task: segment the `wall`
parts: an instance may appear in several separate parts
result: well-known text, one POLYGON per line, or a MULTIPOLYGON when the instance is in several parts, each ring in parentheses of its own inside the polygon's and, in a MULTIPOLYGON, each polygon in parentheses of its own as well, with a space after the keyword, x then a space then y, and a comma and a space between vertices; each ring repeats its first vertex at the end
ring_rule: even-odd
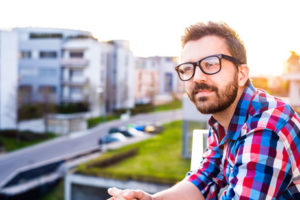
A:
POLYGON ((94 200, 106 200, 108 196, 107 195, 107 189, 111 187, 116 187, 122 189, 129 189, 127 188, 136 189, 140 189, 146 192, 151 193, 156 193, 160 191, 164 190, 170 187, 171 185, 160 184, 154 183, 142 182, 131 180, 121 181, 123 180, 110 179, 98 177, 94 177, 76 174, 67 174, 65 177, 65 200, 80 200, 85 199, 94 200))
POLYGON ((18 74, 18 49, 17 36, 14 32, 8 31, 1 31, 0 34, 0 129, 15 129, 17 120, 17 96, 18 74))

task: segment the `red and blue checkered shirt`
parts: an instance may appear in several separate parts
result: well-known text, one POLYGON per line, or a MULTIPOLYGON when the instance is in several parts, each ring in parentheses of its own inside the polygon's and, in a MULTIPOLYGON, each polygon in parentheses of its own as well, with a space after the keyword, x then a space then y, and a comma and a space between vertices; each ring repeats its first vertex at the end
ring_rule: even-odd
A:
POLYGON ((206 199, 300 199, 300 119, 290 106, 283 101, 275 97, 269 95, 265 92, 254 88, 251 83, 244 91, 239 101, 227 131, 212 117, 209 119, 210 129, 208 139, 208 147, 200 164, 198 171, 188 173, 186 178, 199 188, 206 199), (218 138, 223 138, 220 142, 218 138))

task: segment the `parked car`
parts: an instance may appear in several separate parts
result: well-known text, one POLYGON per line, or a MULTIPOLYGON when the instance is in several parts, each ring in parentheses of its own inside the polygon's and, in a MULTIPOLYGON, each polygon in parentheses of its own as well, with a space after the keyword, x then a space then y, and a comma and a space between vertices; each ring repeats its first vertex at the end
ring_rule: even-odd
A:
POLYGON ((147 125, 135 125, 134 127, 136 130, 143 131, 143 132, 156 134, 161 132, 163 129, 163 127, 159 125, 145 124, 147 125))
POLYGON ((120 141, 124 141, 127 140, 127 137, 125 136, 121 133, 116 132, 114 133, 110 133, 112 134, 105 135, 100 138, 98 142, 100 144, 108 144, 114 142, 120 141))
POLYGON ((119 128, 117 127, 113 127, 111 128, 110 128, 108 133, 110 134, 119 133, 123 134, 125 137, 131 137, 135 136, 124 127, 119 128))
POLYGON ((135 137, 141 136, 145 134, 143 131, 140 131, 136 129, 133 127, 128 127, 128 129, 127 129, 129 133, 135 137))
POLYGON ((146 133, 152 133, 150 134, 160 133, 162 130, 162 126, 147 124, 149 125, 138 125, 128 124, 127 127, 113 127, 109 129, 108 134, 100 138, 98 143, 101 144, 106 144, 119 141, 124 141, 128 139, 128 138, 141 136, 146 133))

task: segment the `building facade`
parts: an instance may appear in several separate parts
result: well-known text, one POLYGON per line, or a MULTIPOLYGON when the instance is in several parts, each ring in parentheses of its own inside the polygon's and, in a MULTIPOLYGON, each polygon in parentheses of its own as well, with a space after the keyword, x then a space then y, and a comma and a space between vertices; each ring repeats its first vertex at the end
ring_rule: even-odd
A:
POLYGON ((20 58, 19 61, 19 68, 20 82, 19 86, 23 97, 22 99, 22 103, 43 102, 62 103, 61 95, 62 91, 61 90, 61 68, 62 48, 64 44, 69 38, 78 36, 79 35, 90 35, 90 33, 81 31, 60 29, 44 28, 18 28, 14 29, 18 34, 20 58))
POLYGON ((136 82, 135 87, 135 101, 138 103, 146 103, 151 101, 157 104, 163 103, 172 100, 173 95, 182 94, 184 90, 182 81, 180 81, 174 68, 177 64, 176 58, 172 57, 157 57, 136 58, 135 65, 135 78, 136 82))
POLYGON ((129 109, 134 107, 134 57, 132 52, 129 47, 129 42, 124 40, 116 40, 107 42, 108 46, 107 55, 107 71, 106 94, 106 109, 109 113, 119 109, 129 109))
POLYGON ((106 65, 107 65, 105 57, 106 51, 106 45, 101 43, 96 40, 92 38, 72 38, 63 44, 62 48, 61 71, 61 88, 62 86, 61 101, 68 103, 87 102, 90 106, 90 111, 94 117, 95 116, 104 115, 105 110, 104 101, 105 97, 105 93, 104 89, 106 86, 106 65))
POLYGON ((95 39, 90 32, 84 31, 63 29, 41 28, 18 28, 14 29, 18 33, 20 58, 19 61, 19 73, 20 77, 19 90, 22 95, 22 104, 37 102, 45 103, 48 102, 57 104, 64 103, 79 103, 81 102, 89 104, 90 113, 94 116, 100 115, 105 112, 105 94, 104 90, 106 81, 106 66, 104 53, 108 50, 104 50, 107 45, 100 42, 95 39))
POLYGON ((18 45, 17 34, 11 31, 0 31, 0 129, 15 129, 17 125, 17 118, 18 96, 17 90, 18 84, 18 45))

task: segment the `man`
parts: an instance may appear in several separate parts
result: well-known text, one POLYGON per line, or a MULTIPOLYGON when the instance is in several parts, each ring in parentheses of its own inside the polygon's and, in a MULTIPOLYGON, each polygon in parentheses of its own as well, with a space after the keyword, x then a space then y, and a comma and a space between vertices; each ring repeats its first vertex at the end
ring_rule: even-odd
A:
POLYGON ((238 35, 227 24, 210 22, 206 24, 200 23, 193 25, 186 29, 185 34, 182 39, 183 46, 181 58, 183 63, 176 67, 179 77, 185 84, 186 93, 201 113, 213 114, 209 121, 210 127, 207 150, 197 172, 188 172, 186 178, 171 188, 153 195, 137 190, 119 190, 111 187, 108 191, 112 196, 111 200, 137 199, 142 200, 170 200, 227 199, 300 199, 300 118, 289 105, 259 89, 255 89, 249 80, 249 69, 246 63, 246 50, 238 35))

